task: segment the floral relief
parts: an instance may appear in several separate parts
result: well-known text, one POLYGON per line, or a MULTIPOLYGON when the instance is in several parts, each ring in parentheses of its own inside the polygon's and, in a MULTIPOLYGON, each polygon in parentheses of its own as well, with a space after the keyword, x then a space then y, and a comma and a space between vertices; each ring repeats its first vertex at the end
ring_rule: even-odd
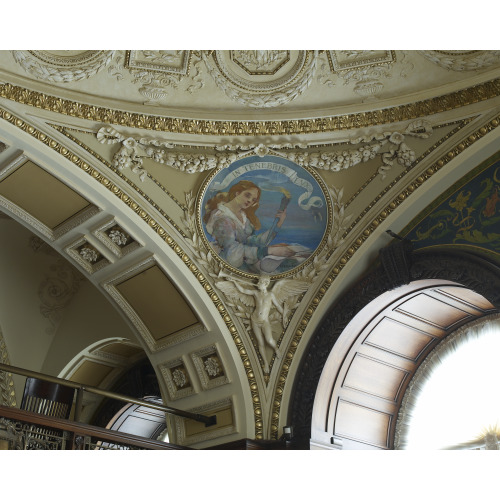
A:
POLYGON ((221 374, 221 368, 219 364, 219 360, 214 356, 208 356, 204 361, 204 366, 206 371, 209 376, 213 378, 221 374))
POLYGON ((172 379, 177 387, 182 388, 188 384, 188 379, 184 371, 180 368, 176 368, 171 372, 172 374, 172 379))
POLYGON ((114 228, 116 229, 111 229, 108 235, 112 242, 119 246, 123 246, 127 243, 128 239, 128 236, 123 232, 118 229, 114 228))
POLYGON ((83 259, 91 263, 97 261, 99 257, 99 253, 94 249, 89 247, 84 247, 79 250, 79 254, 81 255, 83 259))
POLYGON ((382 164, 377 171, 383 180, 394 164, 407 168, 416 160, 416 154, 405 141, 409 137, 424 139, 429 138, 433 132, 431 124, 423 120, 416 120, 401 131, 389 131, 371 135, 357 137, 349 140, 349 146, 340 149, 334 144, 309 150, 303 144, 259 144, 237 145, 229 144, 215 145, 213 153, 207 152, 200 154, 184 152, 175 149, 183 146, 152 139, 125 137, 110 126, 102 127, 97 133, 98 141, 105 144, 121 143, 121 147, 114 155, 112 165, 119 170, 127 168, 138 174, 141 181, 145 180, 147 173, 143 166, 143 157, 181 171, 195 173, 227 167, 237 160, 252 154, 262 157, 270 154, 282 157, 301 166, 336 172, 379 158, 382 164))

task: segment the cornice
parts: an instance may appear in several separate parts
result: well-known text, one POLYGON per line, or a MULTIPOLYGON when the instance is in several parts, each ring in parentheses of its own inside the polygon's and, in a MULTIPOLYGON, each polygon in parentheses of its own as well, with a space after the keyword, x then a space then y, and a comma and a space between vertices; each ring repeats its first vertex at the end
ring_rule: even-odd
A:
POLYGON ((273 136, 319 133, 362 128, 366 127, 410 120, 456 109, 500 96, 500 77, 459 91, 407 104, 370 111, 316 118, 272 120, 213 120, 169 117, 129 112, 83 103, 46 94, 8 83, 0 83, 0 97, 55 113, 102 123, 157 131, 192 135, 235 136, 273 136))

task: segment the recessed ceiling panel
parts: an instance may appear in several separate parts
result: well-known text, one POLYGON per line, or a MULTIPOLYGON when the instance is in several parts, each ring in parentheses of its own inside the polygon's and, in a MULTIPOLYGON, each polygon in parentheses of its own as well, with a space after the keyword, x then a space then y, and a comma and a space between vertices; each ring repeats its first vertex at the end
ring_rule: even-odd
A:
POLYGON ((430 335, 404 324, 385 317, 379 322, 366 339, 364 343, 399 355, 415 361, 423 350, 433 341, 434 337, 430 335))
POLYGON ((198 323, 198 319, 183 297, 164 273, 157 265, 153 266, 117 285, 116 288, 119 292, 136 312, 156 341, 160 340, 172 334, 192 326, 198 323))
POLYGON ((90 386, 98 387, 108 375, 115 369, 111 366, 86 360, 80 365, 70 378, 71 381, 81 383, 90 386))
POLYGON ((358 354, 355 357, 344 381, 344 386, 353 389, 378 397, 392 401, 396 401, 401 386, 407 374, 407 372, 380 362, 376 360, 365 357, 358 354))
POLYGON ((126 344, 115 342, 116 343, 109 344, 98 349, 98 351, 112 354, 120 356, 127 358, 132 357, 143 351, 141 348, 126 344))
POLYGON ((32 162, 28 160, 7 176, 0 183, 0 195, 18 206, 52 230, 91 205, 89 202, 62 182, 32 162))
POLYGON ((422 293, 412 298, 399 306, 396 310, 401 313, 409 315, 419 320, 439 327, 445 329, 449 328, 459 321, 470 317, 470 314, 462 310, 447 304, 422 293))

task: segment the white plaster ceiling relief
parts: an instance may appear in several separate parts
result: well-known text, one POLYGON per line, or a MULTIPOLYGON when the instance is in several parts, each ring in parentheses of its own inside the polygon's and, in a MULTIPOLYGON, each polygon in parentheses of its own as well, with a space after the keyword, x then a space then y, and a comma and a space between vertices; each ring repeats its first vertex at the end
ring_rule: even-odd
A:
POLYGON ((44 330, 47 334, 52 335, 55 333, 63 317, 64 309, 68 306, 79 289, 84 277, 65 260, 61 258, 57 252, 40 238, 36 236, 32 236, 29 243, 34 252, 41 252, 58 258, 56 263, 50 266, 50 272, 41 283, 38 290, 38 295, 41 303, 40 308, 40 313, 50 321, 51 325, 44 330))
POLYGON ((137 241, 135 241, 113 218, 106 221, 92 230, 92 234, 99 240, 119 258, 120 258, 141 247, 137 241))
POLYGON ((403 129, 395 129, 374 134, 360 136, 350 140, 348 146, 329 144, 309 150, 305 145, 298 143, 294 144, 288 143, 267 145, 261 144, 232 144, 214 145, 212 150, 208 149, 202 153, 189 151, 186 146, 155 139, 125 136, 109 126, 101 127, 96 134, 97 140, 103 144, 121 144, 120 148, 113 156, 112 165, 119 170, 128 168, 139 175, 140 180, 144 181, 148 174, 143 165, 143 157, 187 173, 196 173, 228 166, 238 159, 252 154, 263 157, 269 154, 279 156, 294 162, 301 166, 322 170, 341 171, 379 157, 381 163, 378 172, 382 179, 395 164, 407 168, 416 160, 416 154, 406 143, 406 137, 428 139, 434 131, 430 122, 420 119, 412 122, 403 129))
POLYGON ((3 142, 0 141, 0 153, 1 153, 7 150, 9 146, 3 142))
POLYGON ((202 61, 200 51, 182 50, 128 50, 116 55, 112 63, 108 68, 108 74, 120 81, 125 79, 124 74, 128 72, 132 78, 131 83, 139 85, 138 92, 147 99, 143 105, 161 105, 169 96, 170 89, 185 92, 192 94, 204 86, 204 81, 200 76, 201 71, 200 65, 202 61))
POLYGON ((82 267, 90 274, 100 270, 111 263, 108 259, 103 256, 84 236, 67 247, 66 247, 65 251, 82 267))
POLYGON ((175 400, 189 396, 195 393, 193 386, 191 382, 191 377, 182 358, 178 358, 160 366, 160 370, 165 381, 169 395, 170 400, 175 400))
POLYGON ((60 51, 27 50, 25 51, 11 51, 16 62, 22 66, 24 70, 38 79, 54 83, 64 83, 73 82, 92 77, 100 71, 110 63, 115 53, 113 50, 98 50, 74 51, 70 50, 60 51))
POLYGON ((429 50, 427 51, 418 51, 422 56, 443 68, 455 71, 473 71, 489 67, 500 62, 500 51, 496 50, 491 50, 487 51, 479 50, 460 51, 456 50, 445 51, 435 50, 429 50))
POLYGON ((216 84, 226 95, 240 104, 251 107, 264 108, 276 107, 287 103, 295 99, 307 89, 313 80, 317 66, 318 51, 257 50, 229 50, 227 51, 203 51, 201 55, 207 69, 216 84))
POLYGON ((167 87, 171 87, 177 89, 182 77, 187 76, 189 69, 191 55, 191 51, 175 50, 133 50, 126 51, 125 66, 134 78, 132 82, 142 84, 138 91, 149 100, 143 104, 154 104, 164 99, 168 96, 167 87))
POLYGON ((331 71, 338 73, 343 80, 345 85, 355 82, 353 89, 357 94, 363 97, 363 102, 371 101, 376 99, 378 94, 383 90, 384 86, 381 80, 383 78, 390 78, 392 66, 396 59, 394 51, 378 50, 350 50, 336 51, 330 50, 326 52, 331 65, 331 71))
POLYGON ((204 390, 208 390, 229 383, 222 358, 215 345, 211 345, 190 354, 191 358, 195 366, 201 385, 204 390))

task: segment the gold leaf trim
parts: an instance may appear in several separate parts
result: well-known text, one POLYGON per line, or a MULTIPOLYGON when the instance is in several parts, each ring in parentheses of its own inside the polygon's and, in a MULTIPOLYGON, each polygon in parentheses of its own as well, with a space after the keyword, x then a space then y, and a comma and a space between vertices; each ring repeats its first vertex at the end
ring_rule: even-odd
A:
POLYGON ((481 138, 499 126, 500 122, 500 115, 498 115, 444 154, 431 166, 418 176, 385 206, 372 220, 361 234, 336 262, 331 272, 326 278, 315 296, 311 300, 305 312, 299 321, 299 325, 289 345, 287 353, 283 356, 283 360, 275 389, 272 407, 271 422, 271 439, 279 439, 279 421, 282 397, 289 370, 304 332, 320 302, 332 284, 349 261, 362 244, 392 212, 425 182, 452 160, 481 138))
POLYGON ((41 93, 8 83, 0 83, 0 97, 61 114, 103 123, 174 133, 225 136, 240 136, 287 135, 326 132, 361 128, 395 122, 410 120, 454 109, 500 96, 500 79, 495 79, 456 92, 400 106, 353 114, 307 119, 251 121, 209 120, 165 117, 128 112, 90 105, 41 93))
POLYGON ((49 147, 69 160, 106 188, 143 219, 146 224, 152 229, 174 250, 177 255, 193 274, 209 296, 217 310, 223 319, 236 345, 246 373, 250 389, 254 412, 255 432, 255 439, 263 439, 263 426, 261 402, 252 364, 245 347, 234 323, 223 303, 206 278, 196 265, 162 226, 149 215, 139 204, 134 201, 115 184, 90 165, 57 141, 8 111, 0 108, 0 118, 14 125, 49 147))

